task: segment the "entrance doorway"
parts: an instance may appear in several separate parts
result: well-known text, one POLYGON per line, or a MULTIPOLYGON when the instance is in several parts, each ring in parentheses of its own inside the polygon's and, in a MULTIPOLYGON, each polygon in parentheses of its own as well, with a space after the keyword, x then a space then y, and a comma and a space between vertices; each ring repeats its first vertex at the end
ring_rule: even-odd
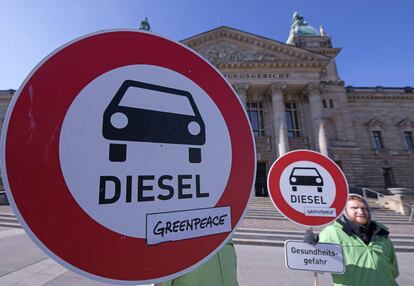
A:
POLYGON ((264 163, 257 163, 256 181, 255 186, 255 196, 258 197, 268 197, 267 182, 266 164, 264 163))

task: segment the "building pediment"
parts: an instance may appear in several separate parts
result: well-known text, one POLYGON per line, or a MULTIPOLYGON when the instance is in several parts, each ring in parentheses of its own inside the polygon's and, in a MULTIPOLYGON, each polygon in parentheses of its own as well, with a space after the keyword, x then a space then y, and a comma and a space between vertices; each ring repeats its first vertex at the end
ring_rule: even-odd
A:
POLYGON ((400 129, 414 129, 414 122, 407 118, 406 118, 402 120, 396 124, 400 129))
POLYGON ((380 120, 376 118, 374 118, 372 119, 365 124, 368 128, 373 129, 383 129, 383 127, 384 123, 380 120))
POLYGON ((212 62, 238 62, 261 61, 269 61, 280 60, 284 58, 282 56, 262 49, 254 49, 233 43, 223 40, 222 40, 212 45, 202 48, 198 51, 202 56, 212 62))
POLYGON ((243 63, 270 63, 278 64, 283 63, 285 66, 289 64, 295 65, 302 64, 305 66, 316 67, 324 66, 329 63, 330 58, 315 52, 289 45, 270 39, 224 26, 189 38, 181 42, 199 53, 209 61, 216 64, 243 63))

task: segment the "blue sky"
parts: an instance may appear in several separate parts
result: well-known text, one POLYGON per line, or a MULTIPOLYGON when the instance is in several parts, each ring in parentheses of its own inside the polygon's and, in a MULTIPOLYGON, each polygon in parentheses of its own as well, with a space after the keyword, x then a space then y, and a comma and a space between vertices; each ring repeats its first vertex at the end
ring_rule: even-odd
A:
POLYGON ((67 42, 83 35, 100 30, 119 28, 137 28, 141 20, 147 16, 154 32, 177 41, 224 25, 284 42, 288 37, 292 13, 298 10, 308 23, 317 28, 322 24, 326 31, 333 39, 333 46, 343 48, 337 59, 339 72, 346 85, 363 86, 414 86, 414 16, 414 1, 409 0, 379 1, 336 0, 300 1, 241 0, 237 1, 213 0, 206 1, 188 0, 66 0, 55 1, 51 0, 0 0, 1 21, 0 28, 0 89, 17 89, 24 79, 37 63, 55 49, 67 42))

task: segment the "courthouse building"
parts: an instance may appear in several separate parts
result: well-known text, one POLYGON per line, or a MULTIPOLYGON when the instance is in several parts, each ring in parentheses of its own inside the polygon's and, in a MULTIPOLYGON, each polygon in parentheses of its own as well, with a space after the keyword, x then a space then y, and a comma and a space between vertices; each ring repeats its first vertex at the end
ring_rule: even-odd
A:
MULTIPOLYGON (((360 87, 346 86, 338 74, 335 59, 341 49, 334 46, 329 35, 321 27, 318 31, 306 23, 301 15, 295 13, 292 21, 290 34, 286 43, 224 26, 193 36, 181 42, 200 54, 220 70, 224 76, 233 86, 245 106, 250 119, 256 142, 257 162, 256 196, 267 196, 266 177, 269 169, 278 156, 295 149, 307 149, 316 150, 327 155, 341 167, 347 178, 351 188, 367 187, 382 192, 391 187, 403 187, 414 190, 414 139, 414 92, 412 87, 360 87)), ((0 91, 0 104, 2 120, 8 104, 14 91, 0 91)))

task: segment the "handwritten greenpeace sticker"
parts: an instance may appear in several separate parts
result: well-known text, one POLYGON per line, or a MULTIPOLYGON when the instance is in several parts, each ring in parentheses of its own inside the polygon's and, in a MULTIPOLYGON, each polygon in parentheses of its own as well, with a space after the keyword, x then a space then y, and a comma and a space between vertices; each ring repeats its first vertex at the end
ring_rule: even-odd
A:
POLYGON ((147 215, 147 241, 149 245, 155 244, 168 241, 173 241, 197 237, 207 236, 213 234, 227 232, 231 231, 231 213, 229 207, 222 207, 220 208, 215 208, 163 213, 153 214, 147 215))

